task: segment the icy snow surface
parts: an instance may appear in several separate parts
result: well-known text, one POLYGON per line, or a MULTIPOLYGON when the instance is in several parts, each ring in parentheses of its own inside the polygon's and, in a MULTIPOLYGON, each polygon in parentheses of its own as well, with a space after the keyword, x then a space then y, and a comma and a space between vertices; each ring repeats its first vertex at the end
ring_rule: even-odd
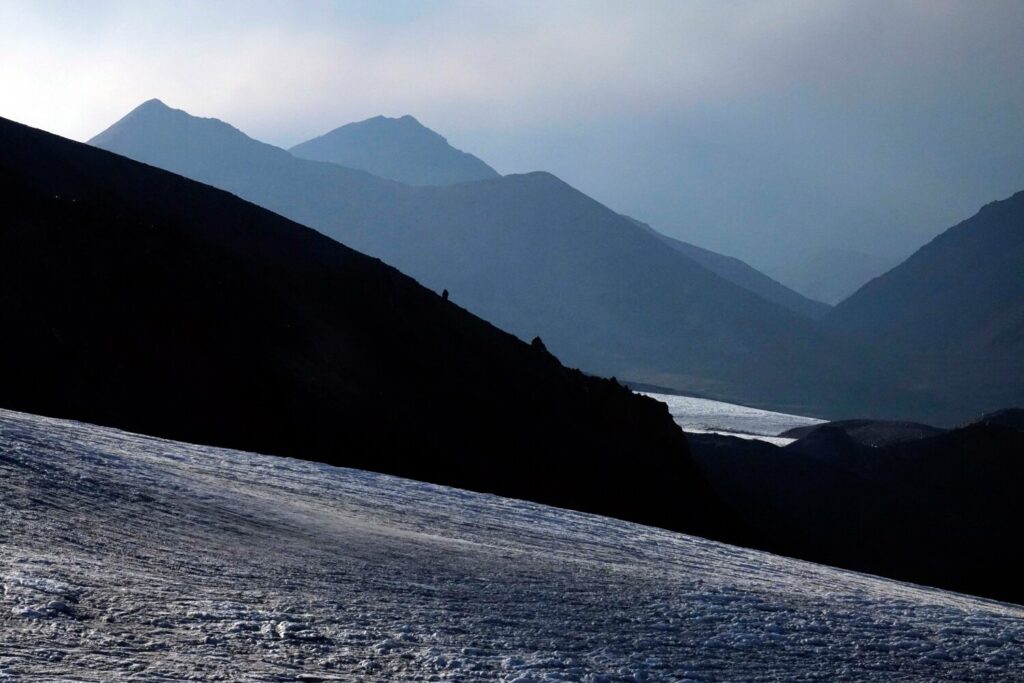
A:
POLYGON ((324 465, 171 442, 70 422, 0 411, 0 680, 214 680, 241 681, 350 680, 658 681, 665 680, 1002 680, 1024 677, 1024 608, 892 582, 589 515, 324 465))
POLYGON ((764 410, 712 400, 692 397, 645 392, 640 392, 667 404, 674 421, 687 432, 715 433, 766 441, 782 446, 791 443, 794 439, 777 437, 777 435, 792 428, 820 424, 825 421, 819 419, 764 410))

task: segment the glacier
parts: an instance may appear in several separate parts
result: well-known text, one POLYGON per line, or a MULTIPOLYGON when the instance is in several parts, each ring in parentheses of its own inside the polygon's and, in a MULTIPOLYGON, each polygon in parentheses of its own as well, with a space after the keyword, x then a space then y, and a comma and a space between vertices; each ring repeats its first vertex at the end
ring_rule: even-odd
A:
POLYGON ((680 395, 641 391, 640 393, 665 403, 674 421, 687 432, 721 434, 740 438, 762 440, 782 447, 796 440, 777 436, 790 429, 826 423, 821 419, 772 411, 707 399, 680 395))
POLYGON ((451 680, 538 681, 664 681, 1003 680, 1024 678, 1024 608, 853 573, 588 514, 309 462, 180 443, 64 420, 0 410, 0 681, 45 680, 101 681, 356 681, 451 680))

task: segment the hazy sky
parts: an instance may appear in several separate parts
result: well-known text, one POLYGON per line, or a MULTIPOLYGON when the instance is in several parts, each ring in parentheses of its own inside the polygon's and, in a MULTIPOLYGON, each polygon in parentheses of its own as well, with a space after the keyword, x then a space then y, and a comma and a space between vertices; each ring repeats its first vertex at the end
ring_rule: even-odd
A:
POLYGON ((798 252, 833 246, 875 253, 902 253, 996 198, 1024 188, 1024 2, 819 0, 624 2, 427 1, 309 2, 222 1, 28 2, 0 2, 0 115, 85 141, 144 100, 154 97, 195 114, 225 119, 259 140, 287 146, 367 116, 412 114, 463 149, 475 153, 503 173, 547 169, 612 207, 673 234, 763 265, 798 252))

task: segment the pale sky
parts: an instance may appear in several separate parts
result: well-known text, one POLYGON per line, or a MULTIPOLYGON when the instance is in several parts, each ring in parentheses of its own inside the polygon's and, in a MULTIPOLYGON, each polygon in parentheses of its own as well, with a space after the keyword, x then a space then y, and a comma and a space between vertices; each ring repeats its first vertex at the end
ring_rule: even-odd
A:
POLYGON ((157 1, 0 2, 0 116, 84 141, 152 96, 194 114, 222 118, 262 141, 287 147, 348 122, 374 116, 412 114, 466 151, 475 153, 503 173, 547 169, 610 206, 684 239, 763 265, 793 253, 834 246, 881 254, 906 253, 986 203, 1024 188, 1024 1, 807 0, 628 2, 513 1, 219 2, 157 1))

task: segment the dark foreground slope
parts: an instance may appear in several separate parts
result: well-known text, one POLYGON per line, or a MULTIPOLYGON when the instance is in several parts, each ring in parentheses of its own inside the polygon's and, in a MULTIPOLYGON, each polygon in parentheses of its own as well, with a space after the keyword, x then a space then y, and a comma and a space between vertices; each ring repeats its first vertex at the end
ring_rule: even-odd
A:
POLYGON ((660 403, 634 395, 613 381, 589 378, 472 315, 382 263, 229 194, 112 154, 0 119, 0 308, 4 315, 0 346, 0 406, 90 421, 183 440, 314 459, 547 502, 700 533, 723 533, 715 502, 695 472, 683 436, 660 403))
POLYGON ((821 332, 812 322, 716 275, 630 221, 547 173, 534 173, 441 187, 410 187, 339 166, 295 158, 283 150, 257 142, 223 122, 196 118, 155 101, 142 105, 92 141, 94 145, 218 186, 316 229, 348 245, 381 258, 435 290, 448 289, 457 303, 525 340, 539 334, 558 357, 588 371, 797 413, 842 416, 863 411, 866 403, 886 396, 882 378, 872 378, 842 340, 821 332))
POLYGON ((906 384, 915 388, 920 407, 915 419, 932 419, 951 424, 963 421, 966 416, 1024 403, 1024 191, 985 206, 973 217, 944 232, 897 267, 875 279, 833 309, 825 321, 840 334, 864 337, 893 352, 893 365, 907 375, 906 384))
POLYGON ((289 150, 298 158, 329 162, 352 168, 363 170, 378 176, 412 185, 448 185, 461 182, 498 178, 499 173, 475 156, 452 147, 444 137, 424 126, 411 115, 398 118, 378 116, 364 121, 347 124, 318 137, 299 144, 289 150))
POLYGON ((815 428, 804 438, 782 449, 766 443, 711 435, 690 435, 691 449, 715 488, 742 519, 753 527, 760 546, 772 551, 827 564, 1024 604, 1024 552, 1019 541, 1024 533, 1024 498, 1020 495, 1024 474, 1024 431, 990 419, 932 436, 871 448, 849 436, 843 428, 830 425, 815 428))

